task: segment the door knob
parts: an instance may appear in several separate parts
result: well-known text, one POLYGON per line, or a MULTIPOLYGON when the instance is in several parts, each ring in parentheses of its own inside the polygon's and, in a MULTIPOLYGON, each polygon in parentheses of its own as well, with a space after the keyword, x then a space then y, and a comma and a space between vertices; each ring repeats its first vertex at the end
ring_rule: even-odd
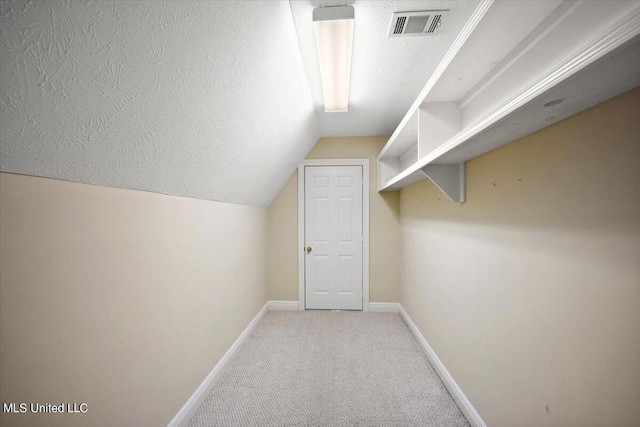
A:
POLYGON ((312 252, 312 248, 310 247, 306 247, 306 251, 308 254, 312 252))

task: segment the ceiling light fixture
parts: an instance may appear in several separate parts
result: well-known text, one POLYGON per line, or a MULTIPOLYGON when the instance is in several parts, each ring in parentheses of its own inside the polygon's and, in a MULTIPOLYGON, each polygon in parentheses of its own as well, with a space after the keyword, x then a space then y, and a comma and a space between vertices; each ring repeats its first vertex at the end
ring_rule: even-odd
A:
POLYGON ((335 6, 333 7, 322 7, 313 9, 313 20, 315 32, 324 101, 325 112, 344 112, 348 111, 349 92, 354 23, 354 8, 350 6, 335 6))

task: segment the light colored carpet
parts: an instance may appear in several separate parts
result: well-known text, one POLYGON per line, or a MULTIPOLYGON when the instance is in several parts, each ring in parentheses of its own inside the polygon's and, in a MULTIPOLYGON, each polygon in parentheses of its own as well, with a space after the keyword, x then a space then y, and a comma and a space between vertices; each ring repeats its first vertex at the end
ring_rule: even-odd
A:
POLYGON ((222 426, 465 426, 469 425, 435 372, 413 336, 398 314, 349 312, 306 311, 302 312, 268 312, 250 335, 243 346, 219 376, 208 398, 189 423, 189 427, 222 426))

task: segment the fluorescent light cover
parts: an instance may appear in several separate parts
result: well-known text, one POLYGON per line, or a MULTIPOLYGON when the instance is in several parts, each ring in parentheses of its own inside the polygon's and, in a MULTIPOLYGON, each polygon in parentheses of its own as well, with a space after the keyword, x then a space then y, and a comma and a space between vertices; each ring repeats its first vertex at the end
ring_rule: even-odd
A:
POLYGON ((326 7, 314 9, 313 16, 324 101, 325 112, 344 112, 348 111, 349 92, 354 22, 354 10, 352 6, 342 6, 338 7, 326 7))

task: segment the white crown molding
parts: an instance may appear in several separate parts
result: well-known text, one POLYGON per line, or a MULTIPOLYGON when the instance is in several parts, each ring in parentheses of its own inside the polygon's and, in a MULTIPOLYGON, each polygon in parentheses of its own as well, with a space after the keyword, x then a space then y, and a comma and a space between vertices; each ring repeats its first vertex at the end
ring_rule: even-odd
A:
POLYGON ((460 101, 459 108, 464 108, 472 100, 503 74, 523 56, 540 42, 578 8, 587 0, 580 0, 573 2, 564 2, 545 19, 544 23, 534 30, 521 42, 497 65, 474 86, 460 101))

